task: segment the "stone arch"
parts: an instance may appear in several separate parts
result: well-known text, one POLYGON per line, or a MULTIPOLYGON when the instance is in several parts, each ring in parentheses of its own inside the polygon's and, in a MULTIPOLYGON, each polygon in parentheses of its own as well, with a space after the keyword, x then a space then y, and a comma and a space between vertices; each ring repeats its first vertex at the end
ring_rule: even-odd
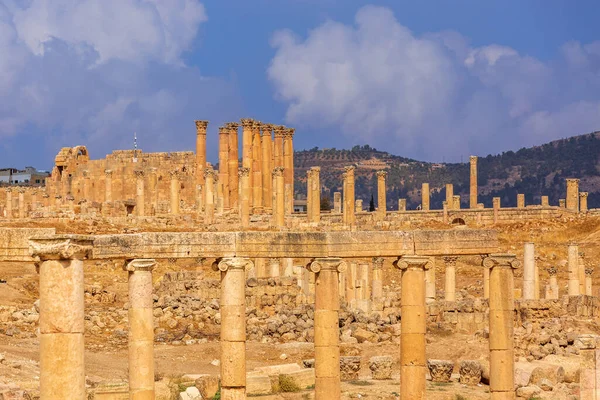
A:
POLYGON ((453 225, 466 225, 466 224, 465 220, 461 217, 454 217, 451 223, 453 225))
POLYGON ((89 160, 89 155, 86 146, 75 146, 72 151, 72 155, 74 156, 77 161, 81 161, 85 160, 85 161, 89 160))

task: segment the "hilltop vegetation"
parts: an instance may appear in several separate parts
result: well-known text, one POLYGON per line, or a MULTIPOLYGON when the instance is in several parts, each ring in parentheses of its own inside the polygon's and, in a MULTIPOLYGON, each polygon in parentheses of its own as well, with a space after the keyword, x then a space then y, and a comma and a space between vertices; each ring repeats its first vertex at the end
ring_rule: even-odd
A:
MULTIPOLYGON (((539 204, 542 195, 548 195, 551 204, 557 205, 560 198, 564 198, 566 189, 565 178, 580 178, 580 190, 590 192, 588 200, 590 208, 600 207, 600 132, 592 133, 555 141, 539 146, 479 157, 478 164, 479 202, 491 207, 493 197, 501 197, 502 206, 515 206, 517 193, 525 193, 526 204, 539 204)), ((469 184, 469 163, 428 163, 390 154, 365 145, 346 150, 314 148, 295 152, 296 189, 301 193, 306 193, 306 170, 313 166, 320 166, 323 195, 332 197, 334 191, 342 191, 342 175, 344 166, 356 165, 356 199, 362 199, 365 207, 373 194, 377 199, 376 180, 376 171, 384 169, 388 170, 387 185, 388 209, 397 209, 397 198, 408 198, 408 208, 416 208, 420 203, 421 183, 430 182, 432 208, 441 208, 445 195, 445 183, 454 183, 454 194, 460 194, 464 208, 468 206, 469 184)))

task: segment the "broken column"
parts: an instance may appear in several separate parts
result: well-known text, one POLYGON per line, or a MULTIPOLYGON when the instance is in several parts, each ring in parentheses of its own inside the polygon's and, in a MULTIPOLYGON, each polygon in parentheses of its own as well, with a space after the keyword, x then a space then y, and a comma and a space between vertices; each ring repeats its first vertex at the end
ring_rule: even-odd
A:
POLYGON ((293 213, 294 191, 294 182, 293 147, 293 137, 296 129, 291 128, 287 128, 284 133, 283 138, 283 155, 284 169, 285 211, 286 215, 293 213))
POLYGON ((456 301, 456 264, 458 257, 454 256, 445 256, 443 258, 445 265, 445 301, 456 301))
POLYGON ((153 293, 152 271, 157 263, 154 259, 135 259, 125 264, 124 269, 128 271, 129 305, 128 317, 129 321, 129 391, 131 399, 154 399, 155 392, 154 355, 153 293))
POLYGON ((449 221, 449 216, 448 212, 449 206, 447 202, 445 201, 442 202, 443 223, 447 224, 449 221))
POLYGON ((404 198, 402 198, 398 200, 398 211, 402 212, 406 211, 406 199, 404 198))
POLYGON ((205 211, 204 216, 204 222, 206 225, 215 224, 215 212, 214 191, 216 172, 210 166, 205 169, 205 193, 204 207, 205 211))
POLYGON ((351 226, 355 225, 355 197, 354 193, 355 189, 355 166, 348 166, 344 167, 345 171, 344 176, 344 219, 344 225, 351 226))
POLYGON ((377 179, 378 201, 378 215, 380 220, 384 220, 386 216, 387 207, 386 194, 386 181, 387 171, 377 171, 377 179))
POLYGON ((334 198, 333 196, 334 206, 334 213, 342 213, 342 196, 341 192, 334 192, 334 198))
POLYGON ((449 184, 451 183, 445 185, 446 193, 446 201, 448 208, 449 209, 453 209, 454 203, 454 199, 453 184, 449 184))
POLYGON ((140 170, 135 170, 134 173, 136 177, 136 206, 137 216, 145 216, 145 207, 144 184, 144 171, 140 170))
POLYGON ((517 208, 525 208, 525 195, 523 194, 517 194, 517 208))
POLYGON ((534 243, 529 242, 524 244, 524 253, 523 276, 523 289, 522 296, 524 300, 532 300, 536 298, 535 293, 535 252, 534 243))
POLYGON ((566 179, 567 190, 566 199, 566 208, 575 211, 579 211, 579 179, 566 179))
POLYGON ((571 243, 568 247, 568 296, 576 296, 580 295, 579 271, 578 262, 579 257, 577 244, 571 243))
POLYGON ((580 212, 587 212, 588 210, 588 205, 587 201, 588 197, 588 192, 580 192, 579 194, 579 198, 580 202, 579 209, 580 212))
POLYGON ((238 192, 239 183, 238 168, 239 170, 238 130, 239 124, 233 122, 225 124, 228 131, 228 147, 229 151, 228 160, 228 177, 229 181, 228 185, 229 189, 229 205, 234 211, 238 209, 239 205, 239 190, 238 192))
POLYGON ((557 275, 558 269, 555 267, 549 267, 545 270, 549 273, 549 283, 546 287, 546 291, 545 298, 548 299, 559 299, 559 287, 557 281, 557 275))
POLYGON ((477 208, 478 196, 477 168, 477 164, 478 158, 477 156, 470 156, 470 208, 473 209, 477 208))
POLYGON ((245 297, 246 269, 252 268, 251 259, 235 257, 222 259, 212 268, 221 272, 221 293, 220 297, 221 329, 220 337, 221 343, 221 399, 226 400, 246 399, 246 308, 245 297))
POLYGON ((196 131, 196 170, 195 168, 196 176, 196 184, 204 184, 204 172, 206 165, 206 137, 208 121, 197 120, 195 121, 196 131))
POLYGON ((493 200, 493 207, 494 223, 497 223, 499 218, 499 212, 501 205, 501 198, 499 197, 494 197, 493 200))
POLYGON ((425 296, 425 270, 430 267, 430 261, 428 257, 414 256, 403 256, 394 265, 401 270, 401 304, 402 326, 400 342, 400 399, 425 399, 425 384, 427 370, 425 349, 426 319, 425 296))
POLYGON ((541 206, 544 207, 548 207, 549 205, 549 197, 545 195, 543 196, 541 196, 541 206))
POLYGON ((91 254, 93 241, 86 236, 68 235, 48 238, 30 239, 30 248, 32 256, 38 260, 40 306, 39 317, 40 343, 40 398, 47 400, 60 400, 64 399, 87 400, 84 361, 84 275, 83 260, 91 254))
POLYGON ((453 206, 452 206, 454 210, 459 210, 461 207, 461 200, 460 195, 454 195, 453 200, 453 206))
POLYGON ((284 167, 275 167, 273 171, 274 186, 275 194, 275 203, 273 206, 274 223, 276 227, 285 227, 285 194, 284 167))
POLYGON ((308 171, 307 169, 307 185, 306 202, 307 218, 307 222, 309 223, 313 222, 312 220, 313 216, 312 207, 313 207, 312 186, 312 180, 313 172, 310 168, 308 171))
POLYGON ((248 228, 250 223, 250 200, 249 202, 250 187, 249 183, 250 173, 249 169, 243 167, 238 169, 239 180, 241 188, 239 199, 240 205, 240 212, 241 228, 248 228))
POLYGON ((422 200, 421 202, 422 210, 426 211, 430 210, 430 194, 429 183, 422 183, 422 187, 421 194, 422 200))
POLYGON ((179 171, 175 170, 170 171, 171 180, 170 183, 170 213, 173 215, 178 215, 180 212, 180 188, 179 175, 179 171))
POLYGON ((312 206, 311 211, 312 213, 311 222, 319 223, 321 219, 320 210, 320 167, 311 167, 312 174, 311 179, 311 186, 309 192, 310 197, 311 195, 311 202, 312 206))
POLYGON ((261 124, 261 139, 262 161, 261 171, 262 173, 262 195, 264 210, 269 213, 272 212, 272 171, 273 167, 272 162, 272 138, 271 133, 274 126, 270 124, 261 124))
POLYGON ((515 399, 514 374, 514 350, 513 346, 514 314, 514 269, 519 268, 519 263, 513 254, 492 254, 484 260, 485 266, 490 269, 489 325, 490 373, 490 391, 492 400, 515 399))
POLYGON ((105 202, 112 202, 112 170, 108 169, 107 169, 103 172, 105 172, 105 202))
POLYGON ((341 394, 340 385, 339 325, 339 311, 340 307, 338 285, 339 273, 345 271, 346 266, 340 258, 318 258, 310 264, 310 271, 314 273, 316 278, 314 324, 315 370, 315 399, 339 399, 341 394))

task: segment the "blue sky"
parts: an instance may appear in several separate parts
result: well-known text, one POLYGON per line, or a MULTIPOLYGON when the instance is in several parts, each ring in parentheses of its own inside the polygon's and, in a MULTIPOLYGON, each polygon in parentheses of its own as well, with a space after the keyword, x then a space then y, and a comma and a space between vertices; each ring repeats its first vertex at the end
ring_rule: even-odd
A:
POLYGON ((0 0, 0 151, 4 166, 50 168, 60 147, 87 145, 93 158, 101 158, 115 149, 131 148, 134 130, 144 151, 194 150, 194 119, 209 119, 209 159, 217 161, 217 129, 222 122, 246 117, 296 127, 295 148, 329 147, 348 148, 355 144, 367 144, 401 155, 429 161, 456 161, 471 154, 486 155, 600 129, 600 33, 595 19, 600 13, 598 1, 446 1, 220 0, 0 0))

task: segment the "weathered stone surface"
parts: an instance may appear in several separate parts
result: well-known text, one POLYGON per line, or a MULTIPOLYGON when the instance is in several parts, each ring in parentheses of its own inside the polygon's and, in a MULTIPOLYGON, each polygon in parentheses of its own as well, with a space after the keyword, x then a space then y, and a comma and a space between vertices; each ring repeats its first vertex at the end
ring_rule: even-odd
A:
POLYGON ((447 360, 427 360, 427 366, 431 376, 432 382, 450 382, 452 373, 454 368, 454 362, 447 360))
POLYGON ((531 375, 530 383, 535 385, 540 386, 540 382, 545 379, 552 383, 554 385, 563 382, 565 373, 562 366, 543 362, 535 361, 537 362, 532 363, 536 366, 531 375))
POLYGON ((379 380, 384 380, 391 379, 393 359, 391 356, 375 356, 370 358, 369 363, 369 368, 372 373, 372 379, 379 380))
POLYGON ((475 360, 464 360, 460 362, 459 375, 460 373, 460 383, 468 385, 476 385, 480 383, 482 374, 482 367, 480 362, 475 360))
POLYGON ((569 383, 579 383, 580 377, 581 365, 581 361, 579 357, 571 356, 567 356, 549 355, 542 361, 555 365, 559 365, 563 368, 564 372, 564 382, 569 383))
POLYGON ((219 388, 220 381, 218 376, 210 375, 203 375, 195 380, 195 386, 199 391, 203 399, 210 399, 214 397, 217 392, 219 388))
POLYGON ((535 386, 523 386, 525 387, 521 387, 516 390, 516 395, 520 398, 527 400, 528 400, 537 396, 541 393, 542 390, 539 387, 535 386))
POLYGON ((252 372, 247 374, 246 381, 246 387, 247 395, 261 395, 270 394, 272 390, 271 380, 268 375, 256 372, 252 372))
POLYGON ((340 376, 342 381, 358 380, 359 373, 361 365, 361 356, 347 356, 345 357, 340 357, 340 376))
POLYGON ((304 389, 315 386, 315 368, 307 368, 280 374, 281 377, 283 377, 297 385, 300 389, 304 389))

